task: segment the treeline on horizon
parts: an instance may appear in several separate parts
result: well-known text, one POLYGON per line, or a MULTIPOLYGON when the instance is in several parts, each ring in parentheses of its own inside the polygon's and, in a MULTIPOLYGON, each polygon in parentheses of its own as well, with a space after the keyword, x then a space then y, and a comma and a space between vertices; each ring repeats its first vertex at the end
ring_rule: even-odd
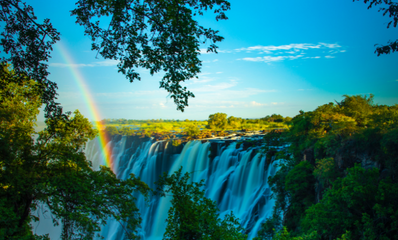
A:
POLYGON ((118 134, 128 136, 154 137, 157 140, 178 138, 186 140, 208 138, 214 136, 225 136, 234 132, 238 132, 259 131, 268 132, 273 129, 287 129, 292 118, 276 114, 269 115, 262 118, 254 119, 242 118, 231 116, 227 117, 227 114, 223 113, 210 114, 208 120, 203 121, 187 119, 183 121, 177 120, 165 120, 161 119, 143 120, 111 119, 105 119, 100 121, 98 125, 106 127, 101 129, 110 135, 114 135, 118 134))
MULTIPOLYGON (((108 118, 96 122, 100 125, 104 125, 115 124, 121 125, 132 124, 132 125, 136 124, 149 123, 170 122, 207 122, 207 120, 203 120, 187 119, 183 120, 179 119, 161 119, 163 118, 157 119, 127 119, 123 118, 115 119, 108 118)), ((274 114, 270 115, 265 116, 267 117, 261 118, 237 118, 240 119, 244 119, 250 123, 258 123, 258 120, 260 120, 268 122, 289 122, 292 118, 288 116, 284 118, 282 115, 278 114, 274 114)))
POLYGON ((306 112, 302 111, 292 119, 290 129, 282 133, 272 133, 265 135, 264 139, 268 146, 282 146, 288 143, 289 147, 279 150, 274 147, 266 147, 267 157, 280 161, 280 169, 269 181, 276 202, 272 216, 265 221, 256 239, 292 239, 296 240, 315 239, 398 239, 398 104, 391 106, 373 104, 373 95, 367 96, 346 96, 341 102, 330 103, 322 105, 313 111, 306 112))

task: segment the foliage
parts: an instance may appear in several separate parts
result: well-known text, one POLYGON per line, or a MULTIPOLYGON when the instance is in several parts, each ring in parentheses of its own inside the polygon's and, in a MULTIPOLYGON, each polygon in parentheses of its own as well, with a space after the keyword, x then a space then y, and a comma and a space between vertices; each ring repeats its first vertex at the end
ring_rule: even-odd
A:
POLYGON ((303 161, 290 170, 286 176, 285 183, 285 188, 289 195, 289 206, 287 210, 287 216, 285 220, 285 225, 288 229, 295 230, 300 226, 300 222, 303 217, 305 210, 315 202, 315 194, 314 187, 315 179, 313 176, 313 166, 307 161, 303 161))
POLYGON ((106 126, 105 130, 108 134, 113 135, 119 134, 119 131, 116 127, 112 126, 106 126))
POLYGON ((263 119, 243 119, 238 117, 230 116, 227 120, 227 124, 223 125, 223 129, 213 129, 209 128, 208 121, 190 120, 187 119, 183 121, 171 119, 157 119, 145 120, 123 119, 104 119, 96 123, 109 129, 108 133, 112 132, 111 135, 119 134, 127 136, 144 136, 153 137, 158 140, 178 138, 185 138, 186 140, 208 138, 213 136, 211 135, 223 136, 227 134, 226 132, 223 133, 219 131, 223 131, 230 130, 229 134, 233 131, 257 131, 261 130, 266 131, 271 131, 276 128, 280 131, 289 127, 285 122, 268 122, 263 119))
POLYGON ((177 147, 181 145, 182 143, 182 141, 180 140, 172 140, 172 146, 177 147))
MULTIPOLYGON (((395 26, 396 28, 398 21, 398 3, 390 0, 364 0, 364 4, 369 4, 368 9, 381 4, 384 4, 385 6, 379 8, 379 12, 383 12, 383 16, 388 15, 392 20, 388 22, 387 27, 388 29, 392 24, 394 28, 395 26)), ((396 41, 391 41, 386 45, 378 46, 375 51, 377 55, 393 53, 393 52, 398 51, 398 40, 394 40, 396 41)))
POLYGON ((379 169, 372 169, 366 170, 356 164, 353 168, 348 169, 348 173, 346 177, 337 179, 333 184, 332 190, 327 191, 323 199, 318 203, 312 206, 307 210, 307 214, 303 222, 303 228, 307 231, 316 231, 319 238, 323 238, 327 237, 336 238, 344 234, 348 231, 351 239, 392 239, 398 235, 398 206, 396 203, 398 199, 398 184, 392 182, 390 178, 379 180, 379 169))
POLYGON ((30 226, 30 222, 40 220, 30 212, 37 209, 38 205, 46 205, 54 218, 54 224, 63 223, 63 239, 91 239, 100 226, 110 218, 115 218, 121 222, 130 237, 134 237, 140 222, 137 209, 133 201, 132 192, 139 190, 146 194, 148 186, 133 176, 124 181, 117 179, 110 169, 104 167, 99 171, 93 171, 89 162, 82 151, 88 139, 94 138, 97 133, 87 119, 77 111, 73 115, 66 117, 59 116, 46 120, 47 128, 40 132, 35 132, 34 127, 38 110, 41 105, 40 88, 36 82, 27 78, 14 82, 8 80, 13 78, 17 74, 4 67, 1 72, 0 87, 0 214, 0 239, 34 239, 30 226))
MULTIPOLYGON (((345 96, 341 102, 331 103, 320 106, 313 111, 303 112, 293 118, 288 131, 280 137, 290 144, 288 150, 292 155, 285 154, 286 160, 278 172, 269 180, 276 202, 273 216, 264 223, 259 235, 259 239, 267 239, 275 233, 272 229, 281 230, 281 222, 290 232, 291 236, 303 237, 316 232, 318 239, 388 239, 397 234, 397 209, 393 203, 398 201, 398 195, 396 194, 398 170, 397 164, 398 158, 398 105, 389 106, 373 104, 373 95, 367 96, 345 96), (277 218, 283 216, 282 220, 277 218)), ((273 135, 269 135, 268 142, 273 140, 273 135)))
POLYGON ((219 217, 219 211, 216 206, 215 202, 205 197, 204 190, 201 190, 204 184, 203 181, 198 183, 189 183, 190 173, 183 174, 181 168, 170 176, 163 175, 158 182, 158 190, 164 195, 172 194, 171 207, 168 214, 166 231, 163 239, 174 239, 178 240, 195 239, 246 239, 247 236, 242 233, 243 230, 240 226, 238 221, 232 213, 228 214, 221 220, 219 217))
POLYGON ((207 128, 210 129, 217 131, 220 131, 226 129, 228 122, 227 118, 227 114, 223 113, 217 113, 209 115, 207 128))
POLYGON ((199 59, 200 51, 200 43, 209 40, 211 43, 207 50, 209 52, 218 52, 215 43, 222 41, 224 37, 218 36, 218 31, 200 26, 193 16, 202 15, 207 9, 213 9, 217 20, 227 19, 225 12, 230 9, 230 3, 224 0, 214 0, 208 1, 196 0, 171 2, 165 1, 147 1, 141 2, 133 0, 120 1, 80 0, 76 3, 77 7, 71 13, 77 17, 77 23, 85 28, 85 34, 91 37, 93 43, 91 47, 106 59, 114 59, 120 61, 118 65, 119 72, 123 73, 130 82, 142 79, 136 69, 141 68, 149 69, 152 75, 163 70, 165 74, 160 83, 160 87, 166 89, 174 100, 178 110, 184 111, 185 106, 188 106, 188 97, 194 97, 193 93, 182 87, 180 83, 197 76, 200 71, 201 63, 199 59), (102 27, 102 21, 109 22, 106 27, 102 27))
MULTIPOLYGON (((166 89, 177 105, 177 109, 183 111, 188 104, 188 97, 195 97, 186 87, 182 87, 180 83, 197 76, 201 66, 199 46, 209 40, 210 44, 207 51, 218 53, 216 43, 222 41, 223 37, 219 35, 217 30, 201 27, 193 17, 197 15, 202 15, 207 9, 213 9, 217 21, 227 19, 225 12, 230 9, 230 3, 224 0, 200 1, 202 0, 173 2, 161 1, 148 1, 140 2, 132 0, 123 1, 80 0, 76 2, 76 9, 72 10, 72 15, 76 16, 76 23, 82 25, 85 29, 85 34, 91 37, 93 42, 92 49, 97 51, 105 59, 119 60, 119 72, 123 73, 131 82, 141 79, 136 69, 141 68, 149 69, 151 74, 163 71, 165 75, 160 83, 160 87, 166 89), (108 26, 102 28, 104 22, 109 22, 108 26)), ((39 83, 43 103, 46 103, 46 116, 50 117, 62 114, 62 108, 55 103, 57 86, 55 82, 48 80, 48 62, 53 44, 60 40, 60 34, 52 25, 49 19, 44 19, 44 23, 39 23, 33 12, 33 8, 20 0, 1 0, 0 21, 5 24, 0 44, 8 57, 3 57, 3 62, 10 62, 18 75, 26 74, 31 79, 39 83)))
MULTIPOLYGON (((273 114, 271 115, 272 116, 268 115, 265 117, 261 119, 269 122, 284 122, 285 120, 283 116, 279 114, 273 114)), ((288 119, 286 120, 288 120, 291 118, 287 117, 288 119)))
POLYGON ((0 2, 1 9, 0 12, 0 20, 2 23, 3 30, 1 34, 1 38, 0 45, 8 56, 2 56, 2 68, 7 62, 11 63, 14 70, 17 74, 13 77, 15 81, 24 81, 24 78, 28 78, 37 82, 41 95, 41 101, 46 104, 46 116, 49 117, 60 114, 63 110, 55 103, 57 84, 47 79, 49 73, 47 70, 48 66, 46 63, 49 59, 53 44, 60 40, 60 34, 52 25, 49 19, 44 19, 43 23, 38 23, 32 7, 18 0, 7 0, 0 2))
POLYGON ((191 137, 196 137, 200 134, 200 130, 197 126, 193 125, 188 125, 184 130, 190 138, 191 137))
POLYGON ((316 234, 315 232, 301 236, 295 237, 291 236, 291 233, 289 233, 286 227, 283 227, 282 229, 275 234, 274 240, 312 240, 316 239, 316 234))
POLYGON ((229 116, 227 120, 228 120, 228 124, 231 129, 240 129, 242 123, 242 119, 241 118, 237 118, 233 116, 229 116))
POLYGON ((321 160, 316 159, 316 167, 314 171, 314 175, 320 182, 325 187, 329 187, 341 174, 338 172, 337 167, 333 158, 329 157, 330 158, 319 159, 321 160))

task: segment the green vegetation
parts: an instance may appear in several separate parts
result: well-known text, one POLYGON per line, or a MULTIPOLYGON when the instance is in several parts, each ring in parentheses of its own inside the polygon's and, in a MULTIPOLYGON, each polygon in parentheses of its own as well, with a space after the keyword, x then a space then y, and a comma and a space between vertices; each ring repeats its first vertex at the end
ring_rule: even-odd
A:
MULTIPOLYGON (((119 220, 130 238, 134 238, 136 227, 141 223, 132 196, 133 191, 140 191, 146 195, 150 189, 133 175, 126 181, 117 179, 109 168, 102 167, 100 171, 93 171, 81 150, 88 139, 92 139, 96 134, 90 123, 76 110, 73 115, 62 113, 62 108, 55 102, 57 85, 48 79, 48 62, 53 44, 60 40, 60 35, 47 18, 42 24, 37 22, 32 8, 19 0, 1 1, 0 19, 3 24, 0 44, 6 56, 0 66, 0 239, 46 239, 46 236, 34 236, 29 222, 38 220, 31 212, 41 204, 47 205, 54 217, 54 224, 63 223, 62 239, 92 239, 93 235, 110 216, 119 220), (44 103, 47 120, 45 129, 36 133, 34 129, 37 114, 44 103), (10 62, 13 70, 6 64, 10 62)), ((156 136, 164 132, 186 133, 186 137, 197 138, 209 135, 202 129, 206 127, 215 131, 236 130, 265 130, 290 127, 290 131, 277 137, 274 131, 265 140, 280 146, 284 141, 290 144, 290 149, 270 154, 287 160, 270 180, 277 201, 273 216, 265 222, 258 238, 294 239, 395 239, 398 234, 398 106, 373 105, 372 97, 346 96, 343 101, 324 105, 311 112, 302 112, 292 119, 274 115, 259 119, 241 119, 219 113, 210 116, 208 122, 193 122, 154 124, 140 123, 138 132, 135 126, 109 126, 104 130, 111 134, 156 136)), ((93 41, 93 49, 106 59, 121 60, 117 68, 131 81, 141 79, 135 69, 140 67, 149 69, 151 74, 161 71, 166 72, 159 86, 168 91, 179 109, 183 111, 193 93, 179 84, 194 77, 200 72, 199 43, 208 40, 212 41, 207 51, 217 52, 216 42, 223 40, 217 31, 200 26, 192 17, 213 8, 217 19, 227 19, 225 12, 231 8, 229 2, 221 0, 213 1, 88 1, 80 0, 72 12, 93 41), (110 25, 94 23, 103 15, 110 25)), ((215 203, 205 198, 199 184, 188 184, 188 175, 181 176, 181 170, 170 177, 161 178, 166 192, 174 194, 165 239, 184 239, 240 239, 244 238, 233 215, 228 215, 223 221, 218 218, 215 203)), ((385 14, 394 18, 388 25, 397 26, 397 3, 383 0, 364 0, 371 7, 385 2, 389 7, 379 9, 385 14)), ((375 49, 378 55, 398 51, 397 40, 375 49)))
POLYGON ((104 131, 111 135, 119 134, 129 136, 153 137, 157 140, 174 139, 178 138, 185 141, 197 139, 209 138, 213 136, 225 136, 235 132, 260 131, 268 132, 274 129, 288 129, 291 119, 292 118, 274 114, 258 119, 244 119, 232 116, 227 118, 227 114, 223 113, 210 114, 208 121, 192 120, 187 119, 183 121, 177 120, 165 120, 161 119, 143 120, 111 119, 104 119, 96 124, 100 126, 105 126, 104 131))
MULTIPOLYGON (((226 13, 230 8, 230 2, 223 0, 214 0, 208 1, 196 0, 172 2, 164 1, 149 1, 139 2, 131 0, 120 1, 84 0, 76 0, 76 8, 71 11, 72 15, 76 17, 76 23, 84 27, 85 33, 92 41, 92 49, 96 51, 105 59, 118 60, 118 72, 123 73, 130 82, 141 79, 138 68, 148 69, 152 75, 159 72, 165 72, 159 87, 169 92, 176 105, 178 110, 183 111, 188 104, 188 99, 195 96, 186 87, 180 86, 182 82, 198 77, 202 65, 199 59, 201 42, 209 41, 208 52, 217 52, 217 43, 224 39, 217 30, 203 27, 196 21, 194 16, 201 15, 211 9, 217 21, 227 19, 226 13)), ((2 60, 11 63, 17 74, 25 74, 31 79, 39 83, 43 102, 46 106, 45 113, 50 117, 62 114, 62 107, 55 103, 57 84, 47 79, 48 75, 48 62, 53 44, 60 40, 60 34, 53 26, 49 19, 44 19, 43 24, 38 21, 31 6, 19 0, 1 1, 0 19, 2 26, 0 45, 8 56, 2 60)))
POLYGON ((62 239, 91 239, 95 232, 99 230, 101 225, 110 218, 115 218, 123 223, 126 232, 132 239, 135 235, 137 226, 141 223, 132 193, 138 191, 146 195, 148 191, 148 186, 132 175, 128 180, 119 180, 109 168, 102 167, 100 171, 93 171, 82 150, 88 140, 94 138, 97 133, 86 118, 76 111, 67 118, 61 117, 46 120, 46 128, 39 132, 35 132, 34 128, 39 108, 42 104, 40 96, 40 88, 36 82, 25 77, 15 74, 6 64, 0 68, 0 186, 0 239, 46 239, 46 236, 35 236, 32 232, 30 222, 40 220, 31 213, 38 208, 40 204, 46 205, 54 218, 54 225, 63 224, 62 239))
MULTIPOLYGON (((398 187, 397 179, 398 133, 398 106, 374 105, 372 95, 368 97, 356 96, 346 96, 341 102, 325 104, 310 112, 302 112, 292 119, 268 116, 267 120, 282 124, 289 120, 289 131, 273 130, 263 138, 268 147, 267 160, 286 159, 277 173, 269 181, 277 201, 272 216, 264 224, 256 239, 373 239, 392 239, 398 235, 398 187), (289 148, 276 149, 286 143, 290 144, 289 148)), ((133 176, 124 181, 116 178, 109 168, 102 167, 100 171, 93 171, 81 150, 88 139, 92 139, 98 133, 78 111, 67 117, 55 117, 46 120, 46 128, 38 133, 34 129, 38 110, 42 103, 39 85, 28 78, 14 73, 6 64, 0 70, 0 157, 0 239, 46 239, 46 236, 36 236, 32 233, 30 222, 38 220, 31 212, 41 204, 47 205, 54 218, 54 224, 63 224, 62 239, 91 239, 105 221, 110 217, 118 219, 130 238, 134 238, 141 219, 134 203, 133 192, 139 191, 146 196, 150 190, 147 185, 133 176)), ((232 214, 220 219, 216 204, 205 197, 201 187, 203 183, 188 183, 189 174, 182 175, 181 170, 172 175, 161 177, 159 185, 164 194, 172 194, 173 198, 164 239, 184 239, 188 238, 213 239, 245 239, 236 219, 232 214)), ((139 126, 145 129, 140 134, 149 134, 151 128, 167 131, 176 128, 193 138, 200 137, 214 121, 186 121, 141 121, 139 126)), ((231 117, 227 118, 226 114, 216 114, 209 117, 220 116, 222 124, 217 129, 232 129, 243 124, 263 124, 265 119, 242 119, 231 117)), ((105 130, 112 134, 135 131, 125 126, 121 128, 111 123, 105 130)), ((181 145, 181 139, 173 139, 173 145, 181 145)), ((139 122, 128 122, 136 127, 139 122)))
POLYGON ((398 105, 390 106, 373 104, 373 95, 367 96, 347 96, 340 102, 325 104, 310 112, 301 112, 291 120, 290 130, 281 134, 279 141, 275 141, 275 134, 270 134, 265 137, 266 141, 281 145, 285 142, 291 145, 283 150, 279 154, 273 153, 277 159, 284 159, 280 170, 269 181, 277 201, 272 217, 267 220, 260 231, 257 239, 317 239, 395 239, 398 234, 398 164, 398 105))
POLYGON ((215 202, 210 199, 205 197, 205 191, 201 190, 204 185, 204 181, 189 183, 190 173, 182 174, 182 167, 169 177, 165 172, 158 182, 158 191, 164 196, 171 194, 172 198, 171 202, 172 206, 169 210, 168 215, 166 231, 164 235, 164 239, 186 240, 187 239, 214 239, 237 240, 243 240, 247 238, 240 226, 239 222, 232 213, 228 214, 222 219, 219 218, 219 211, 215 202))
POLYGON ((228 124, 227 115, 228 114, 222 113, 217 113, 209 115, 209 118, 207 128, 211 129, 215 131, 220 131, 225 130, 228 124))

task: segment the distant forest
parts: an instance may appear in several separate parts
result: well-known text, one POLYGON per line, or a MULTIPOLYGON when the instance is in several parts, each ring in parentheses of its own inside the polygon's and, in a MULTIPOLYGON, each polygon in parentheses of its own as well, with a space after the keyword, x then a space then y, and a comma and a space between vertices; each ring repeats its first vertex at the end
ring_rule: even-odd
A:
POLYGON ((258 119, 247 119, 232 116, 228 117, 226 113, 216 113, 210 115, 208 119, 204 121, 196 120, 165 120, 161 119, 143 120, 111 119, 105 119, 96 124, 103 127, 100 130, 106 131, 109 135, 114 135, 118 134, 122 135, 131 136, 155 137, 157 139, 161 139, 182 138, 187 140, 207 138, 215 136, 225 136, 232 133, 241 132, 257 131, 268 132, 274 129, 288 129, 290 123, 292 118, 276 114, 269 115, 258 119))

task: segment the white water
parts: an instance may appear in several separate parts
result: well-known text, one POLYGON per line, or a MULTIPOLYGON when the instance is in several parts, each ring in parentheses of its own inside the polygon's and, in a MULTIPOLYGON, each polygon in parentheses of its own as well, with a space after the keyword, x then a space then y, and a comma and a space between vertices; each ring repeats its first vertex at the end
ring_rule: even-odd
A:
MULTIPOLYGON (((271 214, 274 204, 274 200, 270 198, 271 191, 267 181, 268 177, 275 174, 277 167, 274 162, 267 167, 265 159, 253 149, 236 148, 236 141, 228 145, 221 143, 213 144, 209 142, 193 141, 188 142, 179 153, 172 154, 167 150, 171 147, 167 142, 138 141, 127 141, 127 136, 120 139, 109 142, 107 147, 112 148, 114 160, 113 166, 118 177, 124 179, 132 173, 139 177, 151 187, 155 187, 154 183, 163 172, 172 173, 182 166, 184 172, 190 172, 192 181, 205 180, 205 186, 206 196, 217 202, 222 216, 232 211, 240 220, 241 224, 249 233, 249 239, 254 238, 263 221, 271 214), (209 159, 210 149, 217 152, 215 159, 209 159)), ((170 204, 170 199, 154 197, 148 205, 140 195, 136 202, 143 220, 140 234, 143 239, 153 240, 162 239, 166 224, 165 222, 170 204)), ((102 229, 101 235, 110 240, 122 239, 124 233, 119 223, 111 219, 102 229)), ((93 162, 93 169, 98 168, 102 163, 103 156, 95 139, 88 144, 86 151, 87 158, 93 162)))

